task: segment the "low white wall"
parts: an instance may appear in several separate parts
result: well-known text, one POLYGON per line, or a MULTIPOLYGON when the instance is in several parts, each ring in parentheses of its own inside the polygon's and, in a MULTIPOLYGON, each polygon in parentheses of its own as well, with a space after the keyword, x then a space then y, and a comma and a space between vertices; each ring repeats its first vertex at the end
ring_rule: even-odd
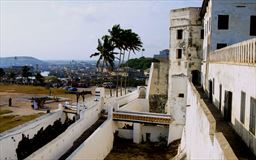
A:
POLYGON ((144 141, 146 141, 146 133, 150 133, 150 142, 159 142, 160 135, 161 137, 165 137, 167 138, 168 136, 169 126, 157 126, 143 125, 142 128, 142 136, 144 141))
POLYGON ((119 97, 116 98, 116 103, 120 105, 118 106, 122 106, 138 98, 139 95, 138 90, 138 89, 130 93, 123 96, 119 97))
POLYGON ((17 159, 16 148, 17 150, 18 145, 22 138, 22 134, 23 134, 30 137, 28 138, 33 138, 36 133, 42 128, 46 128, 47 126, 51 125, 57 120, 61 118, 61 119, 63 123, 65 119, 65 115, 62 110, 58 110, 55 112, 49 113, 29 122, 7 131, 0 134, 0 159, 6 159, 4 160, 11 159, 17 159))
POLYGON ((137 99, 119 108, 120 111, 125 111, 140 112, 149 112, 149 103, 148 99, 137 99))
POLYGON ((110 118, 104 122, 85 142, 81 145, 80 145, 78 149, 71 154, 67 159, 73 159, 82 160, 80 159, 89 160, 103 160, 110 152, 112 150, 114 138, 114 130, 112 118, 110 118))
POLYGON ((57 159, 61 157, 68 149, 72 147, 74 141, 81 136, 81 134, 93 124, 97 121, 100 115, 102 103, 104 101, 100 101, 99 103, 93 105, 93 106, 86 110, 80 112, 80 119, 73 124, 67 128, 67 130, 60 135, 49 143, 35 152, 26 159, 33 159, 37 160, 42 159, 40 160, 51 159, 57 159))
POLYGON ((188 159, 237 159, 230 146, 222 134, 223 133, 216 133, 215 129, 216 125, 216 121, 196 90, 192 84, 188 81, 188 96, 187 103, 190 107, 187 107, 186 118, 186 123, 185 127, 183 131, 183 138, 181 146, 183 147, 182 150, 185 150, 188 159))
POLYGON ((133 139, 133 130, 131 129, 117 129, 118 133, 118 137, 126 139, 133 139))

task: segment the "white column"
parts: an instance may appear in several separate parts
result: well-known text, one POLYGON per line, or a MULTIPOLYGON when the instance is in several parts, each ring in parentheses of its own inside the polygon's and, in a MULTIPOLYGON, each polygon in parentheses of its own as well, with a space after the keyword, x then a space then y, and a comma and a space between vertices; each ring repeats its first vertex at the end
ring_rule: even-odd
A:
POLYGON ((142 139, 141 126, 141 124, 139 123, 134 123, 133 126, 133 142, 138 144, 141 143, 142 139))

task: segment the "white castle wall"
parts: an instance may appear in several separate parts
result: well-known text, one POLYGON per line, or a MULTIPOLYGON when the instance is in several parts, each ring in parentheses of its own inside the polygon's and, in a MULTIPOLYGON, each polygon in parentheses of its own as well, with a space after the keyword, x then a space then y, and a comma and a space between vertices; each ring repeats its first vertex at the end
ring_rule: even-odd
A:
POLYGON ((75 159, 93 160, 103 160, 109 153, 112 150, 114 138, 113 131, 114 133, 113 127, 113 123, 112 119, 109 119, 103 123, 84 143, 80 145, 80 147, 70 155, 67 159, 75 159))
POLYGON ((48 159, 57 159, 61 157, 70 147, 72 147, 73 143, 77 138, 81 136, 82 133, 98 120, 102 107, 103 100, 101 100, 101 101, 85 110, 80 112, 80 119, 73 124, 67 128, 67 130, 60 135, 49 143, 32 154, 28 157, 26 158, 29 159, 43 160, 48 159))
POLYGON ((144 141, 146 141, 146 134, 149 133, 150 133, 150 142, 159 142, 160 139, 158 138, 162 137, 166 137, 167 140, 168 134, 169 126, 154 126, 146 125, 142 125, 142 136, 144 141))
POLYGON ((127 104, 122 107, 119 108, 120 111, 125 111, 140 112, 149 112, 149 101, 146 99, 137 99, 127 104))
POLYGON ((0 159, 2 160, 13 159, 17 159, 16 148, 17 150, 18 145, 22 138, 22 134, 23 134, 30 137, 28 138, 33 138, 36 133, 42 128, 46 128, 47 126, 51 125, 57 120, 61 118, 61 119, 63 123, 65 119, 65 115, 62 110, 58 110, 58 111, 47 114, 40 117, 34 120, 24 124, 0 134, 0 159))
POLYGON ((224 107, 225 91, 231 91, 233 95, 232 94, 232 99, 231 122, 236 131, 242 138, 252 151, 256 154, 256 136, 249 132, 250 112, 250 97, 256 98, 256 67, 252 67, 243 65, 233 65, 225 64, 209 63, 209 79, 212 80, 214 79, 213 98, 214 103, 219 109, 220 97, 220 85, 222 85, 221 102, 221 111, 224 116, 224 107), (244 109, 245 107, 245 120, 243 124, 240 120, 241 102, 241 94, 242 90, 246 95, 245 104, 244 109))
POLYGON ((130 93, 123 96, 119 97, 116 98, 116 103, 120 105, 118 106, 122 106, 138 98, 139 94, 139 90, 138 89, 130 93))
POLYGON ((209 110, 192 84, 188 81, 188 96, 187 103, 188 105, 186 115, 186 124, 183 133, 181 144, 181 151, 185 151, 187 155, 187 159, 237 159, 226 139, 224 137, 222 133, 216 133, 215 126, 216 128, 216 122, 214 118, 209 110))
POLYGON ((83 142, 67 159, 76 159, 81 160, 79 159, 92 160, 102 160, 109 154, 113 147, 114 136, 115 128, 112 118, 112 115, 113 107, 109 107, 108 110, 108 118, 100 127, 96 129, 90 137, 83 142))
POLYGON ((126 139, 133 139, 133 130, 131 129, 117 129, 118 133, 118 137, 126 139))

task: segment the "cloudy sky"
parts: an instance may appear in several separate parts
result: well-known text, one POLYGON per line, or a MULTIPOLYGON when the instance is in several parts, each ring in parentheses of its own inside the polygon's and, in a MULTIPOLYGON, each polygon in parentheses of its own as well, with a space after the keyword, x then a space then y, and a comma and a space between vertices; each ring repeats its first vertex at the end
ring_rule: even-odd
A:
POLYGON ((169 13, 172 8, 179 8, 191 6, 201 6, 202 0, 156 0, 110 1, 105 0, 99 1, 88 1, 84 0, 74 1, 64 1, 60 0, 52 1, 33 1, 29 0, 25 1, 4 0, 0 0, 0 57, 15 56, 32 56, 41 59, 82 60, 89 59, 90 54, 96 52, 97 39, 102 37, 114 24, 120 24, 122 28, 131 28, 134 32, 138 33, 142 40, 145 49, 144 53, 137 53, 137 56, 151 56, 158 53, 160 50, 168 48, 169 36, 169 13))

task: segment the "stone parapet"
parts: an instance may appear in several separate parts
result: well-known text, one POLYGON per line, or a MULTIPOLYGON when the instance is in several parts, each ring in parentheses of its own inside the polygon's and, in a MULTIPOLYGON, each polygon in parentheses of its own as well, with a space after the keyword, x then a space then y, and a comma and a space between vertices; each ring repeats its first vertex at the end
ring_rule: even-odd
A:
POLYGON ((225 63, 232 64, 245 65, 256 66, 256 38, 255 38, 245 41, 229 46, 222 49, 216 50, 210 54, 209 59, 210 63, 225 63))

